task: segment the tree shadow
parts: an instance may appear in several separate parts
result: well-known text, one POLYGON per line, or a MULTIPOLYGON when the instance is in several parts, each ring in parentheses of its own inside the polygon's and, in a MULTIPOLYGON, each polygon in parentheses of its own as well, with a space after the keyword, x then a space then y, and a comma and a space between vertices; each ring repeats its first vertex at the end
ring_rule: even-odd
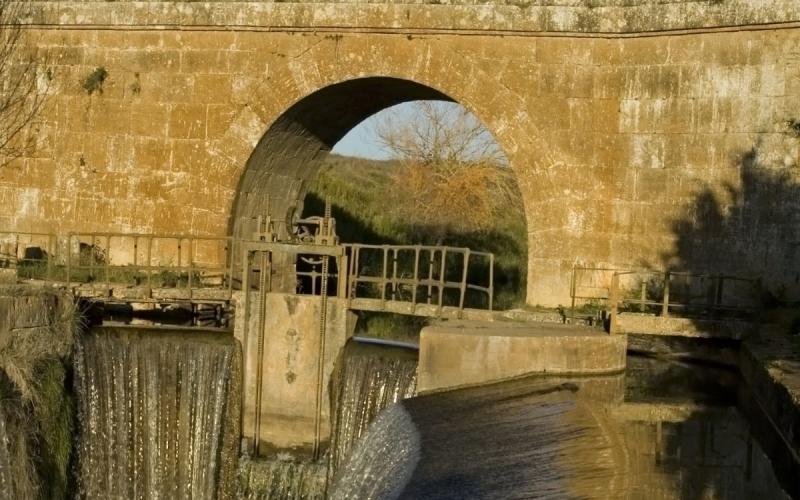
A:
POLYGON ((661 255, 662 265, 667 269, 696 273, 723 274, 760 280, 764 297, 759 297, 766 305, 795 304, 800 300, 800 183, 788 167, 777 163, 773 153, 759 141, 753 147, 736 158, 739 174, 738 183, 726 182, 719 187, 704 186, 686 207, 682 216, 672 222, 671 231, 675 238, 673 248, 661 255))
MULTIPOLYGON (((768 321, 779 319, 781 326, 765 334, 763 327, 757 342, 777 341, 785 346, 774 359, 761 359, 760 363, 800 359, 797 338, 800 298, 800 176, 796 172, 796 154, 787 153, 785 136, 780 141, 759 139, 751 148, 733 158, 738 175, 731 180, 701 187, 670 227, 675 240, 672 248, 660 256, 663 269, 690 273, 694 275, 729 276, 750 279, 755 286, 741 288, 735 292, 729 291, 722 301, 734 305, 749 304, 756 312, 747 319, 761 325, 768 321), (791 335, 795 339, 793 352, 791 335)), ((753 435, 767 452, 784 489, 791 495, 800 495, 796 479, 800 466, 792 446, 778 437, 778 431, 763 412, 764 394, 754 394, 744 381, 740 381, 737 406, 749 421, 748 439, 753 435)), ((697 477, 688 482, 694 485, 683 490, 684 498, 696 498, 703 478, 697 477)), ((713 476, 706 485, 721 493, 727 491, 731 485, 713 476)), ((704 426, 705 416, 696 411, 688 420, 704 426)), ((742 317, 723 313, 715 319, 733 319, 742 317)), ((725 176, 728 171, 720 171, 713 176, 718 179, 725 176)), ((666 437, 667 446, 679 446, 679 442, 669 444, 670 437, 666 437)), ((701 329, 700 318, 695 323, 701 329)))

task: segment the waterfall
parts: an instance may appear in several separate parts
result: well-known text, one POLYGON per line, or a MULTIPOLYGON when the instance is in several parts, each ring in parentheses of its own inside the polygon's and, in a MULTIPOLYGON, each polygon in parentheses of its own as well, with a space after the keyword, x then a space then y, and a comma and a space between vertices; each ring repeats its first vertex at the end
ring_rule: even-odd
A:
POLYGON ((330 500, 378 500, 398 498, 410 480, 420 458, 420 436, 412 419, 401 403, 392 405, 378 415, 361 441, 356 444, 349 459, 343 465, 331 487, 330 500))
POLYGON ((326 468, 324 464, 312 462, 299 462, 290 460, 274 459, 252 459, 243 458, 240 464, 240 488, 239 498, 245 500, 323 500, 325 496, 325 490, 326 468))
POLYGON ((346 460, 351 449, 366 431, 370 424, 381 411, 391 404, 414 395, 416 388, 416 371, 417 365, 416 352, 405 349, 352 343, 347 346, 333 377, 334 390, 332 392, 336 410, 332 415, 332 432, 329 450, 329 460, 328 477, 330 483, 339 466, 346 460))
POLYGON ((241 352, 233 337, 201 332, 179 333, 161 330, 117 328, 97 328, 82 336, 77 345, 74 362, 79 434, 77 446, 79 496, 90 498, 230 498, 235 494, 238 451, 241 366, 241 352))

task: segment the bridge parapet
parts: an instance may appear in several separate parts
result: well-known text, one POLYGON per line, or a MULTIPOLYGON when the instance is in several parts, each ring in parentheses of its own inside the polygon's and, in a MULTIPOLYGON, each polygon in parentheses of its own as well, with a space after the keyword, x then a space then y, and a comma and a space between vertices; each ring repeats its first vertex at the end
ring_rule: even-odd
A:
POLYGON ((113 3, 92 1, 76 2, 36 2, 28 21, 33 25, 62 26, 79 26, 174 27, 221 28, 227 30, 246 29, 340 31, 364 30, 390 32, 414 30, 425 32, 441 31, 484 32, 499 31, 520 34, 537 32, 625 34, 774 24, 800 21, 800 6, 793 0, 728 0, 721 2, 686 0, 628 2, 623 0, 597 0, 590 2, 555 2, 548 0, 451 0, 441 3, 431 3, 420 0, 374 0, 370 1, 346 0, 323 2, 302 1, 287 3, 274 1, 258 2, 202 2, 122 1, 113 3))

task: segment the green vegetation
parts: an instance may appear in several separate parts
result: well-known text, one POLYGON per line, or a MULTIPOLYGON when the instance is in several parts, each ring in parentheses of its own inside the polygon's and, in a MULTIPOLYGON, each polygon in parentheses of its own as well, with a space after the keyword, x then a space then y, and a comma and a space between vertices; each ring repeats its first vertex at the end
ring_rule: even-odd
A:
POLYGON ((431 323, 429 318, 395 314, 389 313, 377 313, 361 311, 358 314, 358 321, 356 327, 355 335, 362 335, 376 338, 394 340, 415 343, 419 341, 419 334, 422 328, 431 323))
MULTIPOLYGON (((4 295, 11 297, 30 296, 52 306, 45 322, 49 326, 11 330, 7 332, 4 345, 0 349, 0 415, 5 433, 1 438, 10 440, 9 446, 14 449, 14 481, 11 496, 17 493, 19 498, 67 498, 69 487, 69 464, 72 447, 74 408, 66 387, 68 377, 65 361, 70 354, 76 329, 76 312, 73 302, 45 288, 38 289, 27 287, 4 289, 4 295)), ((14 309, 6 309, 5 314, 11 314, 14 309)))
MULTIPOLYGON (((521 306, 524 302, 527 256, 526 223, 518 207, 508 206, 503 211, 507 216, 497 219, 492 227, 480 230, 442 232, 442 228, 432 224, 421 225, 410 222, 404 214, 409 212, 411 200, 390 199, 389 193, 393 190, 394 176, 400 163, 395 161, 377 161, 331 155, 310 187, 305 202, 304 216, 322 214, 325 198, 331 202, 333 215, 337 222, 337 231, 342 241, 372 244, 439 244, 469 248, 473 250, 491 252, 495 254, 495 309, 504 309, 521 306)), ((477 284, 488 284, 488 267, 470 266, 470 281, 477 284)), ((448 220, 459 214, 443 214, 443 219, 448 220)))
POLYGON ((82 88, 91 96, 94 92, 103 93, 103 85, 108 76, 108 72, 103 66, 98 67, 82 81, 82 88))

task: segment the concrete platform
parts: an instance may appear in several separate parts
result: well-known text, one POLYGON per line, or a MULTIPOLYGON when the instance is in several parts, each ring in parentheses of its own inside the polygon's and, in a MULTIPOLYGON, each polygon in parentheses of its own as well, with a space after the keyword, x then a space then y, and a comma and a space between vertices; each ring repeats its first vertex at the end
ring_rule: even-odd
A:
POLYGON ((600 330, 573 325, 533 323, 449 321, 424 328, 421 332, 418 375, 418 391, 422 393, 484 384, 536 374, 561 375, 595 375, 615 373, 624 371, 627 342, 625 335, 611 336, 600 330))

